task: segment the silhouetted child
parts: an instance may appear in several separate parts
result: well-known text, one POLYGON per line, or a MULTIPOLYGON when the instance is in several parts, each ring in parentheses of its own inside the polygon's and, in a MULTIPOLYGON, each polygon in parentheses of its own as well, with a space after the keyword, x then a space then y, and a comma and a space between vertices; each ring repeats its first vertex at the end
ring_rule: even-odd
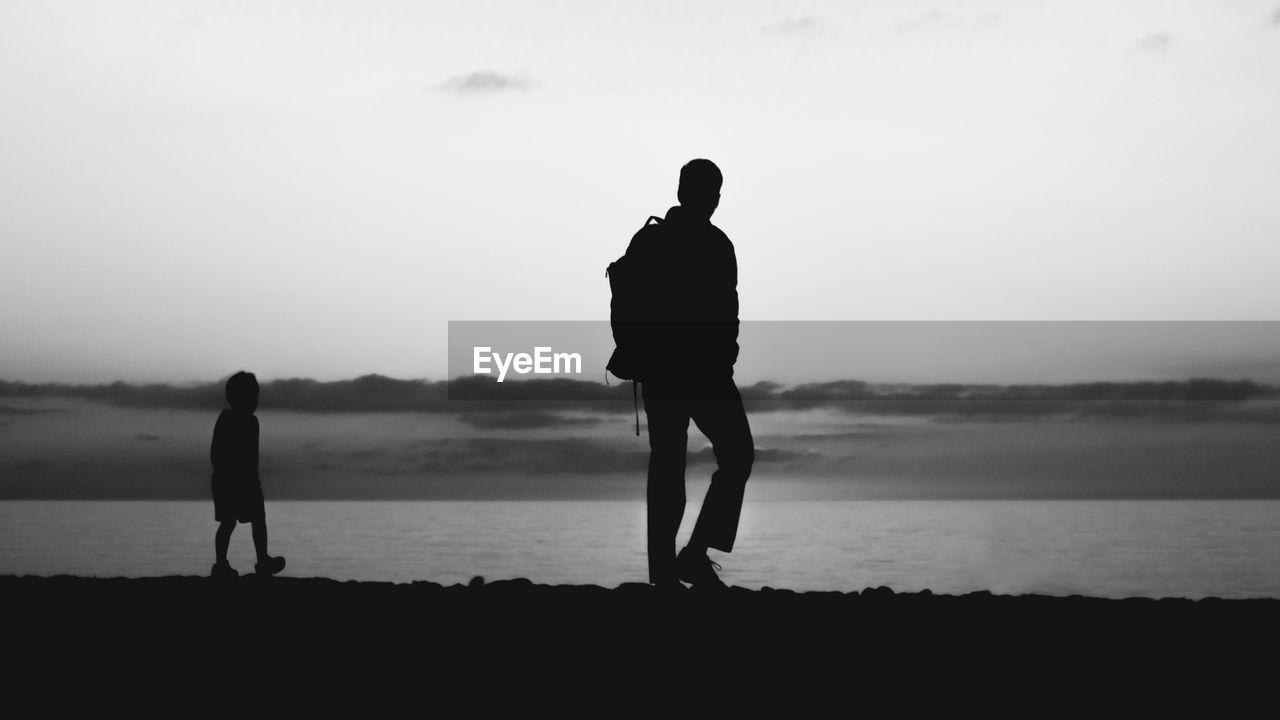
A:
POLYGON ((257 407, 259 387, 254 374, 240 371, 229 378, 224 389, 229 408, 222 411, 216 423, 211 446, 211 459, 213 468, 212 489, 215 505, 215 519, 219 524, 215 537, 216 563, 211 570, 214 578, 233 578, 239 575, 228 563, 227 556, 231 536, 238 522, 252 524, 252 534, 257 556, 256 572, 261 575, 271 575, 279 572, 285 567, 285 558, 269 556, 264 501, 258 471, 259 439, 259 423, 254 413, 257 407))

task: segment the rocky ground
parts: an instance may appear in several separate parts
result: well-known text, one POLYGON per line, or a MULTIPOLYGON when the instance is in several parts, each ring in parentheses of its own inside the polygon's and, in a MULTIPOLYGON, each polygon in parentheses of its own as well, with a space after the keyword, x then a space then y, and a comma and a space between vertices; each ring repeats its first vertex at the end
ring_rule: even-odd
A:
POLYGON ((874 707, 902 713, 1007 710, 1032 716, 1060 711, 1190 710, 1199 702, 1218 716, 1255 697, 1273 696, 1280 636, 1280 600, 1099 599, 1076 597, 896 594, 884 587, 855 593, 798 593, 776 589, 661 592, 647 586, 540 586, 521 580, 451 586, 245 577, 227 583, 195 577, 121 579, 0 577, 11 697, 33 692, 47 710, 98 707, 161 709, 187 715, 253 708, 394 711, 406 701, 422 703, 414 713, 451 708, 470 714, 563 713, 601 715, 739 709, 791 716, 864 714, 874 707))

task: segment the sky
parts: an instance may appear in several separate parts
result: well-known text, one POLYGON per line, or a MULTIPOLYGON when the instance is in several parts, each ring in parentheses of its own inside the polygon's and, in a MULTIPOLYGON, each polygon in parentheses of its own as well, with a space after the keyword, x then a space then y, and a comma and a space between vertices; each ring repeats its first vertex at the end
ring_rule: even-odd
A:
POLYGON ((1135 0, 1123 2, 467 2, 6 2, 0 15, 0 379, 68 382, 209 380, 244 366, 270 377, 445 377, 447 324, 451 320, 603 320, 609 312, 605 268, 647 217, 673 205, 678 168, 691 157, 711 157, 726 175, 716 222, 736 244, 743 320, 1279 320, 1280 154, 1280 0, 1135 0))

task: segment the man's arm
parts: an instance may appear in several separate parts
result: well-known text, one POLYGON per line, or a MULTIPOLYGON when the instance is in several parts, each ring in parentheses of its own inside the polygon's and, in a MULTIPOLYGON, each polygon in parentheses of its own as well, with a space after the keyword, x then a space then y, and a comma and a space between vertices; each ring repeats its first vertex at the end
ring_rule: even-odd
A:
POLYGON ((739 301, 737 289, 738 277, 736 255, 732 242, 725 236, 727 256, 724 261, 725 273, 721 290, 724 304, 716 320, 724 319, 718 325, 717 336, 723 349, 726 367, 731 370, 736 363, 739 352, 738 338, 739 334, 739 301))

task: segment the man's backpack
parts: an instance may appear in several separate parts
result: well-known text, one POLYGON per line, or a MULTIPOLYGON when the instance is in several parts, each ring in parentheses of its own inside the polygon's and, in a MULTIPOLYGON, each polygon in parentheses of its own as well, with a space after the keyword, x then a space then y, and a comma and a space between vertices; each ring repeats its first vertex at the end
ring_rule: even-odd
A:
MULTIPOLYGON (((615 348, 606 366, 608 372, 621 379, 633 381, 633 395, 637 392, 634 385, 644 377, 647 355, 651 349, 651 344, 645 336, 644 310, 647 298, 653 298, 652 284, 655 279, 647 265, 647 245, 661 226, 663 219, 652 215, 633 238, 625 254, 608 266, 606 272, 611 292, 611 328, 615 343, 615 348)), ((638 411, 637 407, 637 435, 639 434, 638 411)))

